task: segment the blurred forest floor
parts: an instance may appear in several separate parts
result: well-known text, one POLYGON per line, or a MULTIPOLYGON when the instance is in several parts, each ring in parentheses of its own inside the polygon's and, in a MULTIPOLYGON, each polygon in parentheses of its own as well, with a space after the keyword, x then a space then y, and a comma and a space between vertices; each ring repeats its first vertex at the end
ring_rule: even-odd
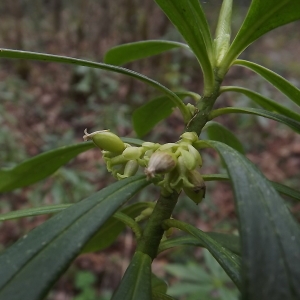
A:
MULTIPOLYGON (((152 89, 130 78, 102 71, 56 64, 17 60, 1 60, 0 81, 0 167, 9 167, 39 153, 61 146, 81 142, 84 128, 90 131, 108 128, 122 136, 135 137, 131 123, 131 116, 134 109, 156 95, 152 89)), ((152 0, 144 1, 142 6, 138 0, 94 1, 79 0, 75 1, 32 1, 21 0, 0 3, 0 39, 1 47, 70 56, 102 62, 105 53, 110 47, 123 43, 149 39, 183 40, 152 0)), ((286 184, 299 190, 300 150, 300 138, 288 128, 273 121, 246 115, 233 116, 228 115, 217 119, 224 125, 231 129, 243 143, 250 159, 258 166, 269 179, 286 184)), ((101 152, 94 149, 80 155, 48 179, 29 187, 1 195, 0 209, 2 213, 19 209, 44 205, 77 202, 112 182, 101 159, 101 152)), ((117 286, 134 250, 134 240, 129 229, 111 247, 99 253, 81 255, 57 284, 47 299, 75 299, 89 300, 82 293, 85 279, 94 287, 98 295, 100 289, 109 291, 117 286), (85 274, 93 274, 90 282, 85 274)), ((300 54, 299 21, 271 32, 249 47, 243 55, 243 59, 251 60, 275 71, 300 88, 300 54)), ((208 197, 197 207, 186 199, 182 198, 175 212, 176 217, 191 222, 204 230, 216 230, 226 232, 236 232, 236 219, 232 194, 230 185, 225 183, 208 183, 208 197)), ((202 93, 202 76, 196 60, 183 50, 178 50, 126 65, 129 68, 153 78, 175 91, 189 90, 202 93)), ((249 70, 235 67, 226 76, 224 85, 236 85, 250 88, 295 110, 294 104, 249 70)), ((7 221, 0 225, 0 249, 6 247, 30 230, 46 220, 47 216, 7 221)), ((170 118, 156 126, 152 132, 142 139, 151 141, 164 142, 176 141, 183 130, 183 123, 176 111, 170 118)), ((217 101, 217 107, 230 106, 255 106, 250 100, 238 94, 226 93, 217 101)), ((160 266, 174 260, 187 261, 191 252, 201 261, 201 252, 182 251, 177 254, 161 255, 153 267, 163 276, 160 266)), ((219 169, 219 160, 215 152, 207 151, 204 155, 203 173, 216 173, 219 169)), ((203 3, 213 31, 215 27, 220 1, 213 0, 203 3)), ((245 1, 241 1, 234 11, 234 35, 246 11, 245 1)), ((291 210, 300 220, 300 204, 288 200, 291 210)), ((155 200, 156 191, 142 193, 140 200, 155 200)))

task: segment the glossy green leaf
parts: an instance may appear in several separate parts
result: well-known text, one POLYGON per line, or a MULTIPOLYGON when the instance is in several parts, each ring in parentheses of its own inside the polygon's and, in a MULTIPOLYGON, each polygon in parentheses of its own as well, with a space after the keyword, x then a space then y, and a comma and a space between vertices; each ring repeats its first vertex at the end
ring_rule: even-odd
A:
POLYGON ((224 247, 218 242, 207 234, 191 225, 174 219, 164 221, 164 224, 168 227, 175 227, 188 233, 198 239, 204 244, 207 249, 214 257, 225 271, 239 289, 241 289, 242 280, 240 274, 240 263, 241 265, 240 257, 224 247))
MULTIPOLYGON (((192 236, 179 236, 181 237, 170 238, 166 240, 162 241, 159 247, 159 253, 171 248, 181 246, 187 246, 206 247, 206 243, 205 245, 201 240, 192 236)), ((230 234, 219 233, 215 232, 205 232, 207 235, 219 243, 219 244, 228 249, 234 253, 238 255, 240 255, 240 241, 238 236, 230 234)))
MULTIPOLYGON (((125 229, 126 225, 112 216, 107 220, 99 230, 88 242, 84 247, 81 252, 83 253, 99 251, 108 247, 114 242, 119 234, 125 229)), ((150 206, 148 202, 139 202, 141 203, 136 203, 129 206, 119 211, 133 218, 137 216, 143 210, 150 206)))
POLYGON ((300 89, 299 89, 293 85, 287 80, 281 76, 274 72, 258 64, 251 62, 243 60, 236 60, 233 65, 236 65, 243 66, 255 72, 264 78, 271 84, 284 94, 290 99, 298 105, 300 106, 300 89))
POLYGON ((300 122, 280 114, 261 109, 250 108, 236 107, 225 107, 227 108, 223 108, 217 109, 211 112, 210 116, 210 120, 224 114, 234 113, 238 113, 251 114, 260 116, 268 118, 279 122, 284 124, 288 126, 295 131, 299 133, 300 133, 300 122))
POLYGON ((0 192, 6 192, 22 187, 30 185, 43 179, 54 173, 57 169, 68 162, 79 154, 90 149, 94 147, 93 143, 89 142, 68 146, 66 146, 40 154, 23 162, 12 168, 8 169, 0 169, 0 192))
POLYGON ((224 63, 226 65, 225 69, 232 64, 233 61, 238 57, 241 52, 257 39, 266 33, 278 27, 294 21, 300 19, 300 1, 296 0, 263 0, 265 1, 257 0, 252 0, 251 4, 246 17, 230 48, 224 63))
POLYGON ((299 201, 300 199, 300 192, 285 185, 275 182, 270 181, 275 189, 280 193, 294 199, 299 201))
POLYGON ((115 65, 121 65, 137 60, 153 56, 176 48, 184 48, 189 49, 189 47, 185 44, 177 42, 161 40, 145 40, 147 41, 142 41, 124 44, 116 46, 108 50, 105 55, 104 60, 105 63, 115 65))
POLYGON ((159 278, 154 274, 152 273, 151 281, 152 291, 153 292, 155 292, 166 293, 167 291, 168 286, 166 282, 163 280, 159 278))
MULTIPOLYGON (((143 136, 149 132, 156 124, 166 118, 172 113, 174 108, 176 107, 172 101, 168 97, 164 96, 159 97, 155 98, 136 109, 133 114, 132 118, 133 122, 133 126, 138 136, 143 136)), ((195 93, 187 92, 179 92, 175 94, 182 99, 195 93)))
POLYGON ((272 100, 248 89, 239 87, 231 86, 226 86, 221 88, 221 92, 231 91, 236 92, 243 94, 248 97, 262 107, 272 112, 276 112, 300 122, 300 114, 296 113, 293 111, 280 104, 279 104, 272 100))
MULTIPOLYGON (((300 192, 287 186, 276 182, 270 181, 270 182, 275 189, 280 193, 296 200, 300 200, 300 192)), ((229 180, 229 179, 228 175, 224 174, 202 174, 203 179, 206 181, 225 180, 229 180)))
POLYGON ((134 71, 124 68, 107 64, 101 63, 92 62, 90 61, 63 56, 54 55, 24 51, 5 49, 1 48, 0 51, 0 58, 10 58, 32 60, 44 61, 71 64, 88 67, 92 68, 101 69, 126 75, 132 77, 145 83, 155 88, 163 93, 169 97, 180 110, 182 114, 185 121, 188 122, 190 118, 190 113, 180 99, 170 90, 158 82, 147 77, 134 71))
POLYGON ((222 143, 214 141, 206 141, 205 143, 217 150, 222 157, 225 163, 234 188, 236 206, 240 222, 240 230, 242 249, 242 265, 243 285, 242 294, 244 299, 254 300, 261 299, 300 299, 300 270, 299 266, 296 262, 300 261, 300 227, 292 217, 283 200, 269 182, 253 164, 247 158, 228 146, 222 143))
POLYGON ((152 296, 152 300, 175 300, 175 298, 171 297, 171 296, 164 293, 153 291, 152 296))
POLYGON ((196 56, 201 66, 203 71, 206 90, 204 92, 208 94, 212 92, 214 81, 213 69, 211 64, 212 60, 212 40, 208 24, 205 16, 198 0, 179 0, 175 1, 171 0, 155 0, 155 1, 178 30, 186 41, 196 56))
POLYGON ((135 176, 117 182, 57 214, 22 238, 0 255, 0 299, 8 299, 13 300, 26 299, 35 300, 42 299, 55 281, 66 269, 72 261, 80 252, 85 244, 116 210, 135 194, 149 183, 144 176, 135 176))
POLYGON ((207 284, 211 283, 211 277, 205 269, 201 266, 195 263, 188 262, 184 264, 180 263, 176 263, 166 264, 164 268, 168 273, 176 277, 180 278, 180 281, 191 281, 199 283, 200 280, 202 284, 207 284))
POLYGON ((209 139, 222 142, 230 146, 238 151, 243 154, 245 153, 243 146, 241 143, 233 133, 221 124, 214 122, 210 122, 205 126, 206 128, 209 139))
POLYGON ((151 266, 152 260, 148 255, 138 251, 136 251, 124 275, 120 284, 114 294, 111 300, 131 300, 135 299, 144 300, 152 300, 151 283, 151 266))
POLYGON ((142 145, 144 142, 144 141, 140 139, 134 138, 121 137, 121 139, 123 142, 131 144, 131 145, 142 146, 142 145))
POLYGON ((224 0, 222 3, 217 25, 215 33, 214 46, 214 51, 215 61, 214 65, 218 68, 223 59, 227 52, 230 45, 231 31, 232 22, 231 18, 232 12, 232 8, 233 0, 224 0))
POLYGON ((0 221, 4 221, 12 219, 22 218, 25 217, 29 217, 46 214, 52 214, 60 212, 67 208, 71 206, 73 204, 60 204, 56 205, 52 205, 39 207, 26 209, 19 210, 13 211, 3 214, 0 215, 0 221))

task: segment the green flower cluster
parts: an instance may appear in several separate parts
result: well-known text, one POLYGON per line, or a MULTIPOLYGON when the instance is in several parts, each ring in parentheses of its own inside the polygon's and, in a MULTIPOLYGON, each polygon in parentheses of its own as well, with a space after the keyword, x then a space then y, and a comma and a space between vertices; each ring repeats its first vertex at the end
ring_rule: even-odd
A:
POLYGON ((156 175, 163 176, 161 181, 156 184, 162 187, 162 192, 166 195, 172 193, 175 189, 178 193, 183 189, 188 197, 192 199, 195 203, 201 202, 205 195, 205 184, 201 175, 197 169, 202 166, 202 159, 200 154, 195 147, 195 143, 199 140, 197 134, 193 132, 187 132, 181 135, 181 139, 175 143, 168 143, 163 145, 156 143, 144 142, 141 147, 138 147, 125 143, 116 135, 107 130, 99 131, 89 134, 85 131, 84 140, 92 140, 102 151, 108 170, 113 176, 119 180, 135 175, 139 168, 142 167, 148 179, 156 177, 156 175))

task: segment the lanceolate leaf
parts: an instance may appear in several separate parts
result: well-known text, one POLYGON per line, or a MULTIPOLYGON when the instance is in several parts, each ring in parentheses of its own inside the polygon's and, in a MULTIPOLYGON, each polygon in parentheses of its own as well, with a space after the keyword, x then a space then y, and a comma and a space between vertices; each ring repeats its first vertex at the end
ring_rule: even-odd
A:
POLYGON ((175 227, 188 233, 197 238, 200 242, 204 244, 207 249, 214 257, 219 263, 228 275, 233 281, 239 289, 241 288, 240 265, 241 262, 239 256, 236 255, 231 251, 225 248, 219 243, 214 239, 202 231, 189 224, 177 220, 172 219, 164 221, 164 225, 171 227, 175 227))
POLYGON ((125 44, 120 45, 114 47, 107 51, 104 58, 104 62, 108 64, 117 65, 121 65, 137 60, 144 58, 150 57, 164 52, 176 48, 184 48, 189 49, 189 47, 185 44, 177 42, 160 40, 149 40, 145 41, 142 41, 125 44))
POLYGON ((190 118, 190 115, 185 106, 179 98, 170 90, 161 84, 143 75, 131 70, 120 67, 102 63, 97 63, 85 60, 72 58, 70 57, 54 55, 24 51, 5 49, 1 48, 0 51, 0 58, 10 58, 34 60, 63 63, 84 66, 88 67, 93 68, 101 69, 126 75, 134 78, 148 84, 148 85, 152 86, 163 93, 169 97, 180 110, 182 114, 185 121, 188 122, 190 118))
POLYGON ((298 114, 282 105, 277 103, 270 99, 250 90, 244 88, 232 86, 221 87, 221 92, 230 91, 241 93, 245 95, 262 107, 272 112, 276 112, 295 120, 299 122, 300 122, 300 114, 298 114))
POLYGON ((25 217, 29 217, 46 214, 51 214, 60 212, 71 206, 73 204, 57 204, 59 205, 54 205, 38 207, 35 208, 23 209, 9 212, 5 214, 1 214, 0 217, 0 221, 4 221, 12 219, 22 218, 25 217))
POLYGON ((226 165, 230 177, 232 181, 235 194, 235 201, 240 223, 240 231, 242 247, 242 264, 243 286, 242 292, 243 298, 248 300, 267 299, 277 300, 282 299, 300 299, 300 269, 297 263, 300 259, 300 228, 291 215, 282 199, 269 182, 253 164, 246 158, 230 147, 222 143, 214 141, 205 141, 208 145, 216 149, 222 157, 226 165))
MULTIPOLYGON (((114 242, 119 234, 124 230, 126 225, 112 216, 111 216, 88 242, 81 251, 82 253, 99 251, 108 247, 114 242)), ((133 218, 137 216, 143 210, 149 207, 149 202, 139 202, 141 203, 136 203, 129 206, 119 211, 133 218)))
POLYGON ((246 17, 240 29, 229 50, 225 59, 226 67, 231 65, 231 64, 239 55, 239 54, 253 42, 264 34, 275 28, 294 21, 300 19, 300 1, 296 0, 263 0, 265 1, 257 0, 252 0, 251 4, 246 17))
MULTIPOLYGON (((300 192, 296 190, 282 184, 276 182, 270 181, 270 182, 275 189, 280 193, 284 195, 288 196, 296 200, 300 200, 300 192)), ((229 180, 229 179, 228 175, 224 174, 202 174, 203 179, 206 181, 225 180, 229 180)))
POLYGON ((143 140, 134 138, 121 137, 121 140, 126 143, 128 143, 132 145, 141 146, 144 142, 143 140))
MULTIPOLYGON (((206 247, 206 244, 204 243, 200 240, 199 239, 192 236, 182 236, 180 237, 170 238, 166 240, 162 241, 159 247, 159 252, 165 251, 166 250, 170 248, 181 246, 187 246, 206 247)), ((217 242, 224 247, 228 249, 234 253, 238 255, 240 255, 240 244, 239 237, 235 235, 213 232, 205 232, 205 235, 206 234, 217 242)))
POLYGON ((211 112, 210 116, 210 120, 215 118, 221 115, 231 113, 237 113, 252 114, 268 118, 282 123, 285 124, 297 132, 300 133, 300 122, 280 114, 267 111, 267 110, 251 108, 233 107, 225 107, 227 108, 223 108, 217 109, 211 112))
POLYGON ((154 99, 146 103, 135 110, 132 117, 134 129, 138 136, 142 137, 150 131, 157 123, 166 118, 173 112, 174 105, 166 96, 162 96, 154 99))
POLYGON ((0 299, 5 299, 16 300, 23 299, 37 300, 43 298, 51 286, 62 272, 66 269, 73 259, 78 255, 85 244, 115 211, 142 188, 149 184, 146 180, 144 176, 134 176, 115 183, 56 215, 49 220, 26 235, 5 251, 0 257, 0 299))
POLYGON ((65 164, 77 155, 94 147, 94 144, 91 142, 62 147, 57 149, 40 154, 19 164, 13 168, 0 170, 0 192, 6 192, 22 187, 27 186, 43 179, 54 173, 58 168, 65 164))
POLYGON ((230 146, 238 151, 243 154, 245 153, 243 146, 241 143, 233 133, 221 124, 214 122, 211 122, 207 123, 206 128, 209 139, 219 141, 224 143, 230 146))
POLYGON ((151 266, 152 260, 148 255, 141 252, 137 251, 134 255, 130 264, 125 273, 119 286, 113 295, 112 300, 131 300, 135 299, 144 300, 152 300, 151 283, 151 266))
POLYGON ((255 63, 243 60, 237 60, 233 63, 236 65, 243 66, 255 72, 260 75, 264 78, 271 84, 284 94, 298 105, 300 106, 300 89, 299 89, 293 85, 287 80, 281 76, 274 72, 262 66, 255 63))
MULTIPOLYGON (((132 119, 133 119, 133 125, 136 132, 138 136, 143 136, 149 132, 156 124, 166 118, 172 113, 174 108, 176 107, 172 101, 168 97, 164 96, 159 97, 155 98, 141 106, 134 111, 132 119)), ((189 92, 177 92, 176 95, 182 99, 191 95, 195 96, 196 94, 189 92)))
POLYGON ((154 0, 160 7, 181 34, 196 56, 202 68, 204 75, 204 80, 208 90, 204 92, 210 93, 213 86, 214 75, 211 63, 212 59, 212 39, 206 18, 200 5, 198 0, 179 0, 175 1, 171 0, 154 0))
MULTIPOLYGON (((87 142, 68 146, 61 147, 35 156, 23 162, 12 168, 6 169, 0 169, 0 192, 6 192, 33 184, 48 177, 56 171, 60 167, 81 153, 96 147, 92 142, 87 142)), ((144 141, 139 139, 122 137, 123 142, 129 143, 135 145, 141 146, 144 141)))

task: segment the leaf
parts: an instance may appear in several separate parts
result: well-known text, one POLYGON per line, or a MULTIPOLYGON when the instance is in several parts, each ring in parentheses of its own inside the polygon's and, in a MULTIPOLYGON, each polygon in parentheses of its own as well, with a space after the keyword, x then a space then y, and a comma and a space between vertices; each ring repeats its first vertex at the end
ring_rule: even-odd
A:
POLYGON ((184 119, 187 123, 189 121, 190 117, 189 111, 187 109, 180 99, 170 90, 163 85, 156 81, 134 71, 120 67, 107 64, 103 63, 98 63, 85 60, 72 58, 70 57, 54 55, 24 51, 6 49, 0 48, 0 58, 11 58, 44 61, 62 63, 71 64, 88 67, 92 68, 101 69, 126 75, 132 77, 145 83, 155 88, 163 93, 168 96, 181 111, 184 119))
POLYGON ((287 80, 281 76, 274 72, 258 64, 251 62, 243 60, 236 60, 233 65, 236 65, 243 66, 255 72, 260 75, 264 78, 271 84, 284 94, 290 99, 298 105, 300 106, 300 89, 299 89, 293 85, 287 80))
POLYGON ((230 177, 232 181, 235 195, 235 203, 240 222, 240 231, 242 247, 242 264, 243 286, 242 292, 243 298, 248 300, 267 299, 277 300, 282 299, 300 299, 300 270, 297 263, 300 259, 300 231, 299 226, 291 215, 282 199, 275 190, 270 183, 252 163, 246 158, 235 150, 222 143, 214 141, 206 141, 205 143, 217 150, 222 157, 226 165, 230 177))
POLYGON ((0 192, 6 192, 22 187, 30 185, 43 179, 54 173, 58 168, 65 164, 77 155, 94 147, 94 144, 90 142, 67 146, 66 146, 40 154, 23 162, 12 168, 8 169, 0 169, 0 176, 1 179, 0 184, 0 192))
MULTIPOLYGON (((160 246, 158 251, 159 253, 171 248, 181 246, 189 246, 206 247, 206 245, 200 240, 192 236, 179 236, 181 237, 170 238, 166 240, 161 242, 160 246)), ((240 255, 240 241, 238 236, 230 234, 219 233, 215 232, 205 232, 205 235, 206 234, 217 242, 221 245, 234 253, 238 255, 240 255)))
POLYGON ((132 260, 124 275, 120 284, 114 294, 111 300, 131 300, 135 299, 144 300, 152 300, 151 285, 151 266, 152 260, 148 255, 141 252, 137 251, 134 255, 132 260))
MULTIPOLYGON (((287 186, 276 182, 270 181, 270 182, 275 189, 280 193, 296 200, 300 200, 300 192, 287 186)), ((229 179, 228 175, 224 174, 202 174, 202 176, 205 181, 224 180, 229 180, 229 179)))
POLYGON ((211 283, 211 278, 209 274, 204 270, 202 266, 196 265, 195 263, 181 264, 177 263, 173 263, 171 264, 166 264, 164 268, 168 273, 176 277, 180 278, 180 280, 184 280, 188 281, 197 282, 199 283, 199 281, 203 284, 207 284, 211 283))
POLYGON ((279 104, 270 99, 250 90, 244 88, 231 86, 221 87, 221 92, 230 91, 241 93, 245 95, 262 107, 270 111, 276 112, 286 116, 300 122, 300 114, 296 113, 282 105, 279 104))
POLYGON ((152 296, 153 294, 152 299, 155 300, 175 300, 175 298, 171 297, 171 296, 164 293, 153 291, 152 296))
POLYGON ((174 219, 164 221, 164 223, 167 227, 174 227, 184 231, 190 234, 196 238, 205 245, 206 249, 211 253, 221 266, 228 275, 239 289, 241 289, 241 285, 242 283, 240 273, 240 257, 224 247, 214 239, 204 232, 198 229, 191 225, 174 219))
POLYGON ((209 139, 222 142, 230 146, 238 151, 243 154, 245 153, 243 146, 241 143, 234 134, 221 124, 214 122, 211 122, 207 123, 206 128, 209 139))
POLYGON ((117 65, 121 65, 137 60, 149 57, 177 48, 184 48, 189 49, 189 47, 185 44, 177 42, 161 40, 148 40, 146 41, 142 41, 124 44, 114 47, 107 51, 104 58, 104 62, 108 64, 117 65))
MULTIPOLYGON (((135 110, 132 117, 133 121, 133 126, 138 136, 143 136, 149 132, 157 123, 166 118, 172 113, 174 108, 176 107, 173 102, 170 101, 168 97, 164 96, 159 97, 155 98, 141 106, 135 110)), ((187 96, 191 96, 189 92, 179 92, 175 94, 182 99, 187 96)))
POLYGON ((166 282, 163 280, 159 278, 154 274, 152 273, 151 281, 152 291, 153 292, 166 293, 167 291, 168 286, 166 282))
POLYGON ((280 114, 267 111, 267 110, 251 108, 235 107, 225 107, 227 108, 223 108, 217 109, 212 111, 209 118, 210 120, 215 118, 221 115, 231 113, 239 113, 252 114, 268 118, 279 122, 284 124, 288 126, 295 131, 299 133, 300 133, 300 122, 294 120, 290 118, 280 114))
POLYGON ((294 199, 299 201, 300 199, 300 192, 296 190, 282 184, 276 182, 272 182, 271 180, 271 182, 273 186, 278 192, 282 194, 290 197, 294 199))
MULTIPOLYGON (((116 239, 119 234, 125 229, 126 225, 113 217, 110 217, 96 233, 86 244, 82 249, 81 253, 93 252, 97 251, 102 250, 110 246, 116 239)), ((137 216, 141 211, 149 207, 149 202, 139 202, 141 203, 136 203, 126 207, 119 211, 133 218, 137 216)))
POLYGON ((67 208, 71 206, 73 204, 60 204, 56 205, 52 205, 39 207, 27 209, 25 209, 13 211, 3 214, 0 215, 0 221, 5 221, 7 220, 34 216, 46 214, 51 214, 60 212, 67 208))
POLYGON ((56 279, 64 272, 71 262, 80 252, 85 244, 115 211, 142 188, 150 183, 146 181, 145 176, 135 176, 117 182, 57 214, 47 221, 16 242, 0 256, 0 299, 6 299, 15 300, 24 299, 37 300, 43 298, 56 279))
POLYGON ((123 142, 131 144, 131 145, 142 146, 142 145, 144 142, 144 141, 139 139, 133 138, 121 137, 121 139, 123 142))
POLYGON ((203 71, 206 90, 205 94, 212 91, 214 82, 214 76, 212 66, 211 64, 213 51, 212 50, 212 40, 208 24, 205 16, 198 0, 179 0, 175 1, 171 0, 155 0, 155 1, 177 29, 183 37, 197 58, 201 66, 203 71))
POLYGON ((269 0, 252 0, 246 17, 229 50, 225 59, 226 66, 230 66, 233 61, 238 57, 241 52, 257 39, 266 33, 278 27, 294 21, 300 19, 300 2, 297 0, 283 0, 279 1, 269 0))

